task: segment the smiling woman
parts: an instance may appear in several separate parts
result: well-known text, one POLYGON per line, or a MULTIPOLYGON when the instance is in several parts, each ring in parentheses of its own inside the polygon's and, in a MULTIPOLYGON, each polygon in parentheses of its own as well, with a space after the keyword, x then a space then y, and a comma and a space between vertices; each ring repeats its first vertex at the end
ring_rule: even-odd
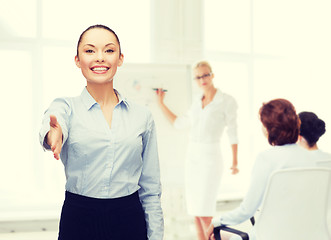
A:
POLYGON ((123 56, 120 52, 120 44, 117 36, 114 31, 103 25, 95 25, 86 29, 81 35, 77 45, 78 53, 75 58, 76 65, 80 68, 87 84, 79 97, 58 98, 53 101, 45 113, 40 134, 40 142, 44 149, 52 151, 55 159, 61 159, 66 172, 65 201, 63 205, 59 227, 59 240, 80 239, 117 239, 158 240, 163 238, 163 216, 160 201, 161 192, 159 164, 154 121, 149 110, 123 98, 121 94, 112 87, 117 68, 123 64, 123 56), (130 231, 124 230, 130 225, 130 231))
POLYGON ((116 2, 107 0, 98 0, 98 11, 91 11, 90 1, 84 0, 79 2, 62 0, 55 2, 36 0, 12 0, 1 5, 0 24, 0 53, 1 87, 3 91, 0 98, 3 103, 7 102, 2 110, 9 115, 0 119, 2 136, 1 147, 3 165, 0 171, 0 180, 7 183, 0 186, 0 219, 5 220, 12 220, 44 218, 58 218, 63 197, 65 178, 62 165, 55 161, 51 161, 52 155, 44 154, 38 143, 37 139, 41 116, 52 100, 60 94, 64 96, 72 96, 79 95, 85 83, 83 78, 73 59, 75 52, 75 43, 81 31, 91 24, 104 23, 116 28, 123 39, 123 50, 128 53, 126 57, 126 62, 148 62, 150 58, 150 0, 135 1, 125 0, 116 2), (117 21, 127 14, 136 21, 117 21), (17 132, 23 135, 19 138, 25 144, 16 144, 17 132), (140 38, 132 38, 132 34, 140 32, 140 38), (13 11, 20 18, 12 19, 13 11), (110 7, 118 9, 109 14, 110 7), (129 1, 132 8, 127 8, 129 1), (20 97, 13 97, 14 92, 20 97), (138 43, 140 48, 135 47, 138 43))

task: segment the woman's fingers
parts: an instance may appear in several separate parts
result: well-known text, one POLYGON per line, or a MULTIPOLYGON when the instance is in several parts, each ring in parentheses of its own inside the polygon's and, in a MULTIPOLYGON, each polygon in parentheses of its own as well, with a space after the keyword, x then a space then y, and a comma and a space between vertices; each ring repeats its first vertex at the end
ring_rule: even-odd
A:
POLYGON ((53 153, 55 159, 59 160, 59 156, 61 151, 61 143, 57 142, 53 142, 50 146, 51 146, 51 150, 53 153))
POLYGON ((235 175, 236 174, 240 171, 239 170, 236 166, 232 166, 234 167, 231 167, 232 173, 233 174, 235 175))
POLYGON ((50 130, 48 134, 48 143, 51 147, 51 149, 53 153, 55 159, 59 160, 62 146, 62 131, 61 127, 57 121, 57 120, 56 116, 52 115, 50 115, 50 130))
POLYGON ((62 144, 58 142, 59 143, 54 144, 51 148, 52 151, 55 159, 59 160, 60 156, 61 148, 62 148, 62 144))
POLYGON ((165 94, 162 88, 158 88, 156 91, 157 98, 158 102, 162 104, 163 102, 164 96, 165 94))
POLYGON ((59 154, 54 153, 54 157, 57 161, 58 160, 60 159, 59 154))

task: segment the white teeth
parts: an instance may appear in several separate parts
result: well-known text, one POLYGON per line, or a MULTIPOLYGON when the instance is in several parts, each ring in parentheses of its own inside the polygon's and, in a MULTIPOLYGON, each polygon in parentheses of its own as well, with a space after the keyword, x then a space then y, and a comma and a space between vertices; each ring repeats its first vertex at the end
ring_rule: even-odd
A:
POLYGON ((108 68, 100 67, 95 67, 97 68, 92 68, 93 71, 106 71, 107 69, 108 68))

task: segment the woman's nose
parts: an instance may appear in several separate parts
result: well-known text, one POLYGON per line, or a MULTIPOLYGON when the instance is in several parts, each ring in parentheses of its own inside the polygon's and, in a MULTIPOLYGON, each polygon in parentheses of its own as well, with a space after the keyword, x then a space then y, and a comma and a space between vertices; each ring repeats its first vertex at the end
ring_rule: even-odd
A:
POLYGON ((104 54, 102 52, 98 52, 97 55, 97 62, 104 62, 104 54))

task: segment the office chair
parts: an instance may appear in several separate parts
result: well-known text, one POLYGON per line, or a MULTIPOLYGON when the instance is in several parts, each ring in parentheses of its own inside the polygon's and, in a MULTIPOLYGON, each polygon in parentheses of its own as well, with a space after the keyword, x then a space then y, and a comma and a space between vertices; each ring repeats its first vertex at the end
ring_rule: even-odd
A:
MULTIPOLYGON (((331 240, 331 169, 325 168, 303 168, 301 169, 289 169, 276 171, 270 176, 268 184, 261 209, 260 215, 254 226, 257 240, 280 240, 306 239, 331 240)), ((222 226, 214 229, 214 233, 216 240, 220 240, 220 230, 227 231, 240 235, 245 240, 249 239, 248 234, 237 230, 230 229, 226 226, 222 226)))
POLYGON ((331 168, 331 160, 325 160, 321 161, 317 161, 317 165, 318 167, 322 167, 325 168, 323 167, 330 168, 331 168))

